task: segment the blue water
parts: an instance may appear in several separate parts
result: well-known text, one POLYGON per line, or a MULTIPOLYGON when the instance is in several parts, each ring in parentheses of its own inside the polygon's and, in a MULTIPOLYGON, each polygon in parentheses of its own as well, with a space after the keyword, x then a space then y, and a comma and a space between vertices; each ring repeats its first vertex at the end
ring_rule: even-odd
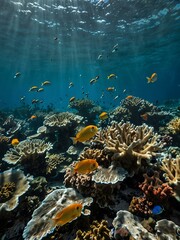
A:
POLYGON ((33 98, 43 99, 43 107, 51 103, 59 110, 63 110, 67 108, 70 97, 83 98, 83 91, 88 94, 88 98, 98 102, 107 108, 115 96, 120 96, 115 101, 115 105, 128 94, 140 97, 152 102, 159 101, 160 103, 168 99, 178 99, 180 90, 179 72, 180 64, 180 5, 179 1, 139 0, 113 0, 109 1, 69 0, 40 0, 36 1, 10 0, 1 0, 0 19, 0 108, 16 107, 21 105, 20 98, 25 95, 25 102, 30 104, 33 98), (43 93, 34 93, 27 91, 34 85, 40 86, 45 79, 51 81, 51 86, 47 86, 43 93), (150 76, 155 71, 158 75, 158 80, 152 84, 147 84, 146 76, 150 76), (99 79, 94 85, 90 85, 89 81, 98 75, 99 79), (107 81, 107 76, 112 73, 116 74, 117 78, 107 81), (105 89, 113 85, 117 91, 110 93, 105 89), (14 78, 15 72, 21 72, 21 77, 14 78), (68 85, 72 81, 75 86, 69 89, 68 85), (118 43, 117 51, 112 52, 113 48, 118 43), (98 59, 98 55, 102 55, 102 59, 98 59), (100 97, 104 91, 104 98, 100 97))

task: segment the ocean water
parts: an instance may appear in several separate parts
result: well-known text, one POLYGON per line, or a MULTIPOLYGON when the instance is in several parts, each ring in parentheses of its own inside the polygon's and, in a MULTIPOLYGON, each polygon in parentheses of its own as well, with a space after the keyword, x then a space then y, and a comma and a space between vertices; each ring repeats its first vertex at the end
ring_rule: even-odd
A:
POLYGON ((47 0, 29 1, 25 0, 1 0, 0 19, 0 108, 13 108, 21 105, 20 97, 25 96, 25 102, 31 104, 32 99, 36 98, 43 100, 43 107, 51 103, 59 110, 67 109, 69 99, 73 96, 80 99, 87 93, 89 99, 96 101, 107 109, 110 107, 109 103, 115 96, 119 96, 115 103, 116 104, 127 95, 132 95, 140 97, 152 102, 158 101, 162 103, 167 100, 179 98, 180 87, 179 76, 180 60, 179 56, 180 50, 180 3, 176 0, 166 1, 152 0, 47 0), (51 86, 45 87, 45 91, 40 93, 28 92, 29 88, 35 85, 39 86, 46 80, 51 81, 51 86), (155 72, 158 74, 158 80, 152 84, 147 84, 146 77, 155 72), (116 74, 117 78, 107 81, 107 76, 112 73, 116 74), (89 81, 96 76, 100 77, 95 84, 91 85, 89 81), (114 86, 116 91, 109 93, 105 88, 114 86), (21 77, 14 78, 15 72, 21 72, 21 77), (73 88, 68 87, 70 82, 74 83, 73 88), (116 51, 112 50, 116 44, 116 51), (104 91, 104 98, 100 97, 104 91))

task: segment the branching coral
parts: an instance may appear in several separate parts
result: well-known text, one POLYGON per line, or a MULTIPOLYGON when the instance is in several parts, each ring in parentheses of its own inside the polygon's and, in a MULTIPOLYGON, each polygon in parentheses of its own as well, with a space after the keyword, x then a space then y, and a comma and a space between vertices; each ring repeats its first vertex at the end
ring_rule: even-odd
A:
POLYGON ((164 158, 161 163, 161 169, 165 172, 164 175, 165 179, 168 183, 173 189, 175 194, 175 198, 179 201, 180 201, 180 156, 177 156, 177 157, 173 159, 174 158, 164 158))
POLYGON ((8 163, 12 164, 16 164, 17 162, 21 162, 31 160, 29 159, 33 160, 37 159, 40 155, 43 155, 52 148, 52 144, 50 143, 46 143, 42 140, 38 139, 34 139, 30 140, 27 140, 21 141, 18 145, 13 148, 10 149, 5 155, 3 159, 5 161, 8 163))
POLYGON ((119 124, 114 123, 106 129, 99 132, 96 137, 94 141, 102 144, 107 152, 113 153, 112 160, 114 160, 114 165, 119 165, 128 170, 130 173, 135 171, 136 173, 142 164, 143 159, 143 164, 150 160, 153 156, 157 156, 162 149, 163 145, 160 140, 160 136, 154 133, 152 128, 145 124, 138 126, 128 123, 130 122, 124 123, 120 122, 119 124))
POLYGON ((84 198, 79 194, 78 194, 71 188, 67 188, 65 189, 61 189, 55 190, 46 197, 41 204, 33 213, 32 218, 28 223, 24 230, 23 235, 24 239, 27 240, 32 240, 36 239, 40 240, 45 236, 50 233, 54 231, 55 226, 51 220, 54 216, 64 208, 69 205, 75 202, 81 202, 83 205, 83 211, 84 215, 90 214, 90 212, 87 213, 84 208, 85 206, 89 206, 92 202, 92 198, 84 198))
POLYGON ((5 210, 10 211, 17 207, 18 203, 18 198, 22 195, 28 190, 29 186, 29 185, 25 176, 22 171, 18 170, 14 170, 10 169, 0 174, 0 210, 3 208, 5 208, 5 210))
POLYGON ((63 154, 47 154, 46 159, 46 174, 52 174, 58 167, 61 163, 65 162, 65 158, 66 159, 63 154))
POLYGON ((110 239, 109 232, 110 234, 110 229, 108 229, 108 224, 106 220, 101 220, 103 221, 99 222, 96 220, 95 221, 94 220, 90 226, 90 230, 86 232, 87 231, 82 232, 81 230, 78 230, 76 234, 76 238, 73 240, 108 240, 110 239))
POLYGON ((168 130, 173 134, 180 134, 180 118, 178 117, 176 117, 170 121, 167 126, 168 130))
POLYGON ((83 117, 76 115, 72 113, 67 112, 63 112, 58 114, 48 115, 46 116, 44 121, 44 125, 48 127, 59 128, 65 128, 67 129, 68 127, 76 125, 77 126, 83 119, 83 117))

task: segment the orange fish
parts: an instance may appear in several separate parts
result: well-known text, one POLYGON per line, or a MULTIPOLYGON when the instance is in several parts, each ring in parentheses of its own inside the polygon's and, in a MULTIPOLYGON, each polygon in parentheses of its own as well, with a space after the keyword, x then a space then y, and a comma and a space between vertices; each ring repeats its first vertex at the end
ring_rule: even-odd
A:
POLYGON ((80 203, 74 203, 66 207, 56 214, 54 218, 51 219, 54 221, 54 225, 56 226, 57 225, 62 226, 74 220, 81 215, 82 208, 82 204, 80 203))
POLYGON ((83 174, 88 174, 93 171, 97 169, 98 168, 98 164, 96 160, 94 159, 84 159, 86 160, 82 160, 77 163, 76 164, 74 168, 74 172, 76 173, 83 174))
POLYGON ((157 81, 157 73, 154 73, 150 76, 152 77, 147 77, 145 78, 149 81, 146 83, 155 83, 153 82, 157 81))
POLYGON ((77 133, 75 137, 71 137, 72 141, 73 139, 73 144, 76 144, 78 142, 83 142, 87 141, 93 137, 97 133, 98 129, 95 125, 90 125, 85 127, 77 133))
POLYGON ((15 139, 12 139, 11 143, 14 147, 15 146, 19 144, 19 140, 17 138, 13 138, 15 139))
POLYGON ((102 112, 99 116, 100 120, 104 120, 108 118, 108 113, 106 112, 102 112))
POLYGON ((133 96, 131 95, 129 95, 125 98, 129 100, 133 98, 133 96))
POLYGON ((29 118, 32 120, 37 118, 37 116, 35 115, 33 115, 29 118))
POLYGON ((75 99, 75 97, 71 97, 69 100, 69 102, 73 102, 75 99))
POLYGON ((141 116, 143 120, 147 121, 148 119, 148 114, 146 113, 143 114, 139 116, 141 116))
POLYGON ((109 87, 105 89, 108 91, 116 91, 115 87, 109 87))

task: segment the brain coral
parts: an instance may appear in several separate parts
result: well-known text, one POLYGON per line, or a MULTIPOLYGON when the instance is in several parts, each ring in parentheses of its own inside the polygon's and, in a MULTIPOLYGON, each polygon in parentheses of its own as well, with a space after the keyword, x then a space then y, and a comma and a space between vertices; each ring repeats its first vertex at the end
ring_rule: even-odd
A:
POLYGON ((17 170, 9 169, 11 170, 4 171, 4 172, 0 174, 0 210, 3 208, 8 211, 10 211, 17 207, 18 203, 18 198, 22 195, 28 190, 29 186, 29 184, 25 176, 21 170, 17 170))
POLYGON ((32 240, 36 239, 40 240, 48 234, 53 232, 55 228, 52 221, 51 220, 57 213, 67 206, 75 202, 81 202, 83 205, 83 212, 81 212, 85 215, 90 215, 90 210, 89 212, 85 211, 84 206, 88 206, 92 203, 93 199, 91 198, 84 198, 74 190, 71 188, 67 188, 65 189, 61 189, 55 190, 48 195, 47 196, 43 201, 39 207, 33 212, 32 218, 28 223, 24 230, 23 235, 24 239, 27 240, 32 240))
POLYGON ((147 164, 153 156, 159 155, 159 152, 162 151, 163 143, 161 143, 159 135, 153 132, 153 128, 148 126, 149 125, 144 124, 140 126, 136 126, 127 121, 126 123, 120 122, 119 124, 113 121, 112 125, 101 131, 97 133, 94 142, 100 143, 103 146, 107 153, 112 153, 113 165, 122 167, 126 169, 130 173, 138 171, 142 164, 147 164))

